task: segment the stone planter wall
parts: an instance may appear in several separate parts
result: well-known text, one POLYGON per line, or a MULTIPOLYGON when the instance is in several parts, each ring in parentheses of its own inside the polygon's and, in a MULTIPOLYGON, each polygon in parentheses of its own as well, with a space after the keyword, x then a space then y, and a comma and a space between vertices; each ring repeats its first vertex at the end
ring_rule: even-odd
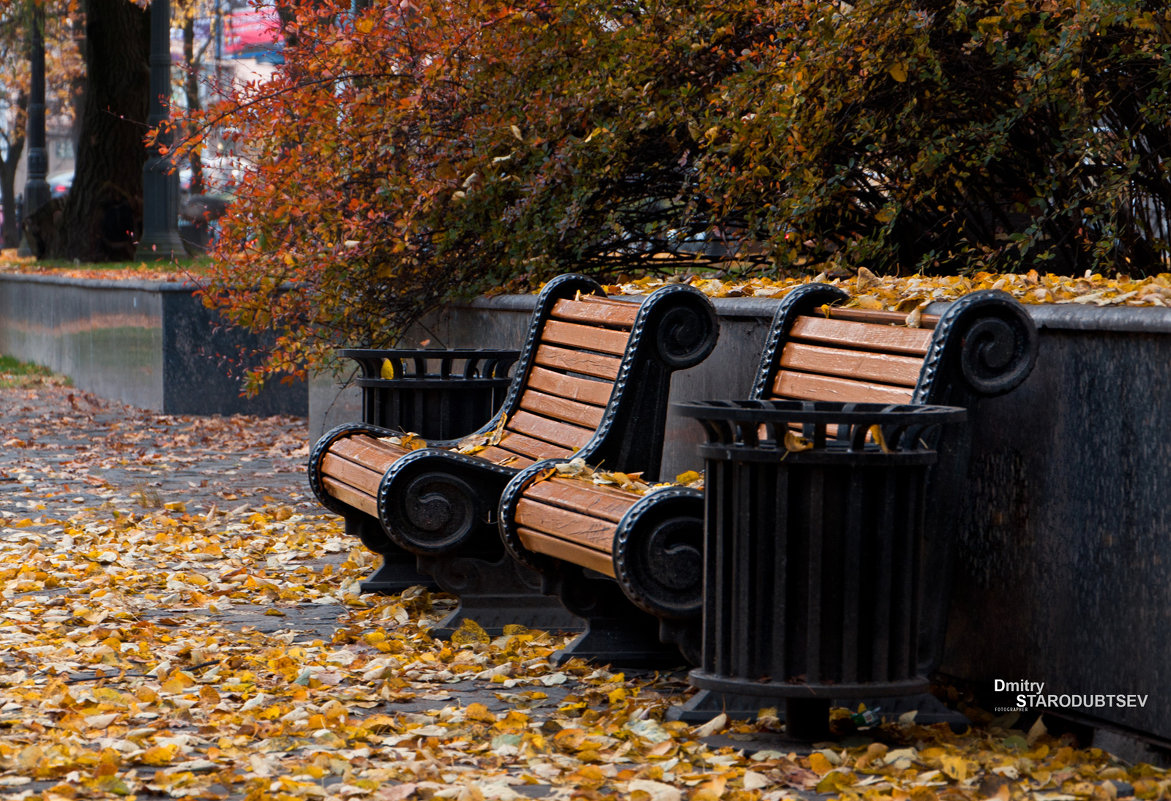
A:
POLYGON ((254 398, 241 397, 240 378, 260 340, 243 330, 221 326, 217 315, 203 306, 192 285, 176 283, 71 279, 48 276, 0 275, 0 353, 40 364, 70 377, 78 388, 150 410, 178 414, 308 414, 308 395, 305 382, 289 385, 275 383, 254 398))

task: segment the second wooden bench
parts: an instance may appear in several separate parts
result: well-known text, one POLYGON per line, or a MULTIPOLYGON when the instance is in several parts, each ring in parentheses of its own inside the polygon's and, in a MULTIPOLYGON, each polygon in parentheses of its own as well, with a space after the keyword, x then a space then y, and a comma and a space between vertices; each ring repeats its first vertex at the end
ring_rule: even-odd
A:
MULTIPOLYGON (((543 574, 547 591, 557 593, 567 608, 589 621, 588 629, 560 654, 623 664, 659 665, 684 658, 694 665, 700 660, 700 619, 703 601, 704 494, 698 489, 668 485, 643 494, 565 476, 564 461, 536 463, 519 473, 502 493, 500 531, 510 553, 543 574)), ((1028 376, 1036 357, 1036 335, 1031 320, 1018 303, 1004 292, 976 292, 952 304, 942 316, 922 315, 916 327, 907 326, 905 314, 842 308, 848 294, 832 286, 813 283, 790 292, 778 307, 758 365, 751 398, 975 407, 979 399, 1010 391, 1028 376)), ((939 473, 941 482, 956 480, 948 472, 963 468, 964 438, 949 439, 939 473)))

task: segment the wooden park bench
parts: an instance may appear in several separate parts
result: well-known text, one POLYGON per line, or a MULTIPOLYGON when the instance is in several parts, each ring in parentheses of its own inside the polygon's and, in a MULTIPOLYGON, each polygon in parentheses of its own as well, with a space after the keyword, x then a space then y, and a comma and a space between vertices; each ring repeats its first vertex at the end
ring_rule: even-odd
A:
MULTIPOLYGON (((704 492, 684 486, 665 486, 642 494, 558 474, 555 462, 542 462, 529 466, 512 480, 501 498, 500 529, 508 550, 519 560, 544 574, 547 591, 558 593, 566 607, 588 621, 588 629, 559 654, 628 665, 678 663, 681 653, 691 664, 699 664, 704 577, 704 492)), ((750 398, 864 403, 953 405, 972 409, 980 398, 1006 393, 1026 378, 1036 357, 1036 334, 1029 317, 1008 294, 992 291, 975 292, 950 305, 941 316, 924 315, 910 328, 905 314, 841 307, 849 296, 838 288, 813 283, 789 292, 776 311, 757 370, 750 398)), ((948 439, 948 465, 964 465, 963 436, 948 439)), ((627 469, 623 463, 610 461, 610 469, 627 469)), ((942 506, 933 513, 947 515, 942 506)))
POLYGON ((659 470, 671 374, 702 361, 715 346, 719 326, 711 303, 701 292, 684 285, 669 285, 636 302, 608 298, 599 284, 581 275, 563 275, 549 282, 541 292, 506 397, 498 413, 468 438, 430 443, 420 449, 400 432, 368 424, 343 425, 322 436, 310 457, 309 476, 314 493, 327 508, 344 516, 348 529, 384 559, 377 578, 383 591, 401 590, 420 581, 417 570, 460 599, 460 607, 436 630, 441 636, 469 617, 491 632, 512 623, 552 629, 580 628, 581 622, 541 592, 540 576, 508 557, 498 536, 495 517, 501 492, 515 473, 539 460, 580 456, 595 462, 630 464, 652 476, 659 470))

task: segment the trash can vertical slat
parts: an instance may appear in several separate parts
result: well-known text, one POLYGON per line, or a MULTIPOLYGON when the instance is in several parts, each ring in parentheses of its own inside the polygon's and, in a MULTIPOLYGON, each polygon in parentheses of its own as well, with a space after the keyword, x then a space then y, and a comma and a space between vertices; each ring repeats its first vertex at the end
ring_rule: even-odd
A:
POLYGON ((864 576, 862 554, 864 546, 862 527, 865 513, 860 477, 852 470, 847 498, 843 527, 844 539, 842 553, 842 569, 838 577, 843 590, 843 630, 847 632, 841 641, 842 681, 856 682, 862 679, 858 670, 861 658, 857 629, 868 616, 871 610, 863 606, 862 601, 864 582, 859 579, 864 576))

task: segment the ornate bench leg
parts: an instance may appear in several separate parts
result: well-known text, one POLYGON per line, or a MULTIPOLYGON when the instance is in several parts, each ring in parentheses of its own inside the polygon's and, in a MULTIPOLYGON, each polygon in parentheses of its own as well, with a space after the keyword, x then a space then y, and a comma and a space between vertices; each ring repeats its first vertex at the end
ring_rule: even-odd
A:
POLYGON ((513 624, 550 630, 579 631, 582 623, 555 600, 542 594, 540 576, 532 569, 516 563, 507 553, 498 533, 495 518, 496 500, 513 472, 457 454, 419 449, 401 459, 384 475, 378 496, 382 529, 388 539, 417 556, 418 569, 432 577, 439 589, 457 596, 459 604, 453 613, 431 632, 432 636, 447 637, 469 618, 492 634, 501 634, 505 626, 513 624))
POLYGON ((536 629, 567 632, 581 631, 582 620, 563 607, 557 598, 542 594, 540 575, 515 561, 505 553, 499 553, 497 558, 448 556, 435 557, 423 556, 418 557, 419 567, 434 577, 441 590, 457 596, 459 605, 430 632, 431 636, 446 639, 468 618, 478 624, 491 636, 502 634, 505 626, 517 624, 536 629))
POLYGON ((422 586, 434 590, 437 586, 430 576, 420 573, 415 555, 397 546, 387 538, 378 521, 364 514, 356 513, 344 516, 346 535, 357 536, 366 548, 378 554, 382 560, 380 567, 365 581, 359 585, 362 593, 397 594, 413 586, 422 586))
POLYGON ((660 621, 634 606, 615 582, 606 577, 590 578, 580 569, 567 565, 560 583, 561 597, 565 607, 586 620, 586 630, 552 657, 554 664, 562 664, 574 657, 605 664, 644 668, 670 668, 682 666, 687 662, 677 646, 660 642, 660 621))

